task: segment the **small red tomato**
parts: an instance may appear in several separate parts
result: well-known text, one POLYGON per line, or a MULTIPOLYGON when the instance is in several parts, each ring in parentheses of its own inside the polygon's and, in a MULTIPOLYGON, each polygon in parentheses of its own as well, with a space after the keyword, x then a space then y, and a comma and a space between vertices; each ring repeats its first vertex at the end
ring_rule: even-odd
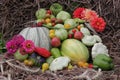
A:
POLYGON ((47 14, 52 14, 52 11, 51 10, 47 10, 47 14))
POLYGON ((75 33, 76 31, 76 29, 73 29, 72 32, 75 33))
POLYGON ((56 20, 56 18, 52 18, 51 21, 51 22, 55 22, 56 20))
POLYGON ((89 64, 88 67, 89 68, 93 68, 93 64, 89 64))
POLYGON ((69 34, 68 37, 68 38, 72 38, 73 36, 73 34, 69 34))
POLYGON ((42 22, 38 22, 37 25, 37 26, 41 27, 42 26, 42 22))

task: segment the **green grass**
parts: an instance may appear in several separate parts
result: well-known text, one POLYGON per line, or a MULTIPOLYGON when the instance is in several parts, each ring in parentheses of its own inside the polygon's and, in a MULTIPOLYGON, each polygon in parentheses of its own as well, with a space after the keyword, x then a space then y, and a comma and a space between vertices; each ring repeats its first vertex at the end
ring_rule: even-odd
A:
POLYGON ((2 37, 2 33, 0 33, 0 54, 5 52, 6 50, 5 46, 5 42, 2 37))

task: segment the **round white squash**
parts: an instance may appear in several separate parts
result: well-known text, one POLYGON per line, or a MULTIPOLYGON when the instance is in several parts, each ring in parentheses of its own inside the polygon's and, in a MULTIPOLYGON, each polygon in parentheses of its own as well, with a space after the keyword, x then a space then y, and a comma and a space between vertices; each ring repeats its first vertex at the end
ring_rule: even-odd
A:
POLYGON ((50 50, 50 44, 49 31, 47 28, 43 27, 32 27, 34 28, 30 27, 28 27, 24 29, 20 32, 20 36, 21 35, 27 40, 32 40, 34 42, 35 46, 45 48, 48 50, 50 50))

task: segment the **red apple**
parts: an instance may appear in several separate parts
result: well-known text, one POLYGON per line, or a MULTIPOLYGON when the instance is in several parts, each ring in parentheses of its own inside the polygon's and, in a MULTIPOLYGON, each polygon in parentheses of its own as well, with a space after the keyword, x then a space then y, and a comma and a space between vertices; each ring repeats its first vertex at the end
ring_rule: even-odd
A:
POLYGON ((73 34, 69 34, 68 37, 68 38, 72 38, 73 36, 73 34))
POLYGON ((80 40, 82 39, 83 35, 83 33, 78 31, 74 33, 74 38, 80 40))
POLYGON ((54 47, 59 47, 61 44, 60 39, 58 37, 54 37, 51 41, 51 45, 54 47))

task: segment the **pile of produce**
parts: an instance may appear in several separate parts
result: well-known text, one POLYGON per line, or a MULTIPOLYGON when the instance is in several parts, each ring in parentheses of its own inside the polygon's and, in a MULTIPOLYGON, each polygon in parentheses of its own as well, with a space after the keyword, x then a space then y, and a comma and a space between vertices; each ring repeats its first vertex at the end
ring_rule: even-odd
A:
POLYGON ((36 12, 36 16, 37 20, 35 20, 33 25, 24 29, 17 35, 13 36, 13 38, 6 43, 7 54, 14 56, 15 59, 18 60, 23 63, 27 66, 32 67, 36 66, 41 68, 42 72, 44 72, 48 70, 55 72, 59 70, 62 70, 66 69, 70 70, 75 66, 76 66, 80 68, 89 68, 107 70, 112 70, 114 66, 111 58, 109 55, 107 47, 102 43, 102 39, 100 37, 97 33, 101 33, 105 28, 106 24, 105 20, 101 17, 94 11, 90 9, 80 7, 75 9, 71 15, 69 12, 63 10, 63 7, 59 4, 57 3, 53 3, 55 4, 51 5, 49 10, 43 9, 42 8, 37 11, 36 12))

